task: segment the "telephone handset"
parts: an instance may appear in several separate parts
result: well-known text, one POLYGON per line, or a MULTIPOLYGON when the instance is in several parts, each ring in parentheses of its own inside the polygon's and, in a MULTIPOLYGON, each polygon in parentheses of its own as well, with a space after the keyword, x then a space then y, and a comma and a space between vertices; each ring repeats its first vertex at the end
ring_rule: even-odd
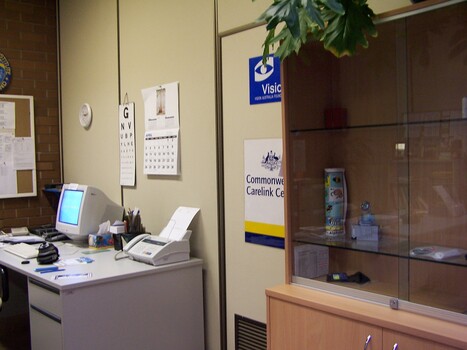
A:
POLYGON ((138 235, 128 242, 123 249, 124 252, 128 252, 131 248, 143 239, 151 235, 149 234, 141 234, 139 235, 138 235))

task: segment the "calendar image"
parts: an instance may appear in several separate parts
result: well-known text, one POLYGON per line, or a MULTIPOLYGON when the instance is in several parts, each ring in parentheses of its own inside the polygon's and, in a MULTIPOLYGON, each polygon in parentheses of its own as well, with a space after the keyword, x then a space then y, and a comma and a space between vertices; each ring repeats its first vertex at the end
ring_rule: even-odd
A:
POLYGON ((152 131, 145 133, 144 152, 144 174, 153 175, 179 175, 178 146, 179 139, 178 136, 178 129, 174 130, 152 131))

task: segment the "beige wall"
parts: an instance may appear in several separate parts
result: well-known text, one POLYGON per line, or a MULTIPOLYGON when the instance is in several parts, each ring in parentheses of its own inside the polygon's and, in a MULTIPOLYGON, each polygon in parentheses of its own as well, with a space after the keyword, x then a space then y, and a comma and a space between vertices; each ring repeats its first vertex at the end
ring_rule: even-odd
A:
MULTIPOLYGON (((258 17, 273 3, 273 0, 219 0, 218 10, 219 28, 220 33, 250 24, 255 22, 258 17)), ((368 4, 376 14, 395 9, 400 7, 407 6, 411 4, 410 0, 368 0, 368 4)))
POLYGON ((214 11, 212 1, 206 0, 191 2, 184 2, 184 7, 174 1, 142 1, 120 0, 121 36, 121 69, 122 99, 127 92, 130 100, 136 102, 137 168, 137 187, 124 190, 125 206, 130 207, 138 206, 142 210, 146 225, 153 233, 158 234, 178 206, 189 206, 202 208, 195 221, 191 240, 192 254, 204 260, 205 293, 208 345, 207 349, 216 349, 219 343, 220 325, 219 319, 218 250, 216 172, 214 45, 214 11), (149 176, 143 175, 143 157, 144 113, 141 89, 175 81, 179 81, 180 112, 181 176, 177 177, 149 176))
POLYGON ((255 22, 256 20, 273 1, 271 0, 218 0, 218 11, 219 31, 220 33, 255 22))
POLYGON ((117 28, 116 3, 112 0, 103 0, 97 1, 89 0, 77 1, 67 0, 59 2, 60 12, 60 49, 62 109, 63 155, 64 176, 65 182, 77 182, 97 186, 116 202, 120 203, 119 172, 119 154, 118 125, 115 118, 118 101, 118 71, 116 26, 117 28), (81 105, 86 102, 90 104, 93 112, 93 121, 89 130, 83 129, 79 123, 78 114, 81 105))
POLYGON ((245 210, 244 179, 244 140, 253 139, 281 138, 281 104, 277 102, 257 105, 249 105, 249 75, 248 66, 249 58, 261 56, 260 48, 263 37, 263 28, 258 28, 227 37, 222 40, 224 145, 225 165, 226 243, 227 307, 227 329, 229 349, 234 349, 234 315, 238 314, 262 322, 266 322, 266 311, 265 288, 273 286, 284 282, 285 271, 284 264, 284 250, 245 242, 244 215, 245 210))
MULTIPOLYGON (((137 1, 123 0, 118 1, 120 22, 117 23, 117 2, 113 0, 60 0, 60 32, 62 59, 62 102, 64 166, 65 181, 93 184, 101 188, 113 199, 120 202, 119 168, 118 87, 121 83, 121 102, 126 92, 130 101, 135 102, 136 146, 136 187, 123 189, 124 207, 129 208, 139 207, 146 230, 158 235, 178 206, 189 206, 202 208, 194 221, 191 242, 192 255, 203 259, 207 349, 218 349, 220 341, 216 167, 214 36, 214 4, 212 0, 185 1, 181 7, 179 2, 144 0, 137 1), (179 81, 180 103, 181 176, 147 176, 143 174, 144 110, 141 88, 179 81), (94 112, 94 120, 89 130, 82 129, 78 122, 78 108, 83 101, 90 103, 94 112), (119 82, 117 26, 120 24, 120 78, 119 82)), ((147 293, 157 298, 157 289, 147 293)))
POLYGON ((411 4, 410 0, 367 0, 368 4, 375 14, 379 14, 388 11, 396 9, 402 7, 411 5, 411 4))

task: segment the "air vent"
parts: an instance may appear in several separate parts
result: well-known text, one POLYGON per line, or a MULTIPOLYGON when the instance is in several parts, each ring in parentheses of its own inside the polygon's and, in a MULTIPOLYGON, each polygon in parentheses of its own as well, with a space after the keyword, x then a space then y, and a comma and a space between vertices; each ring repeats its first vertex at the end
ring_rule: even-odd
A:
POLYGON ((266 324, 235 314, 235 350, 267 350, 267 341, 266 324))

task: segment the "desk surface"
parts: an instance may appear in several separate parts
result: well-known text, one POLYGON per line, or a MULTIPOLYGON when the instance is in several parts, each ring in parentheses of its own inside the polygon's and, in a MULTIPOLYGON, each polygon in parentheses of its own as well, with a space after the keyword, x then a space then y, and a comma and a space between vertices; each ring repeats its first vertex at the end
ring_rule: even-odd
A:
POLYGON ((86 257, 93 259, 93 262, 86 264, 77 264, 60 267, 66 271, 51 272, 42 274, 33 270, 39 267, 54 266, 52 265, 39 265, 36 259, 29 259, 29 264, 21 264, 25 259, 5 251, 0 246, 0 264, 63 291, 66 290, 123 279, 150 274, 161 273, 175 269, 186 268, 203 264, 201 259, 192 258, 188 261, 160 266, 154 266, 128 259, 115 260, 115 256, 119 253, 119 256, 124 256, 123 252, 119 252, 110 247, 106 252, 99 249, 79 247, 68 242, 54 242, 54 245, 59 249, 60 259, 65 260, 86 257), (89 277, 74 277, 55 279, 59 275, 85 274, 83 273, 90 273, 89 277), (88 254, 84 252, 94 252, 98 253, 88 254))

